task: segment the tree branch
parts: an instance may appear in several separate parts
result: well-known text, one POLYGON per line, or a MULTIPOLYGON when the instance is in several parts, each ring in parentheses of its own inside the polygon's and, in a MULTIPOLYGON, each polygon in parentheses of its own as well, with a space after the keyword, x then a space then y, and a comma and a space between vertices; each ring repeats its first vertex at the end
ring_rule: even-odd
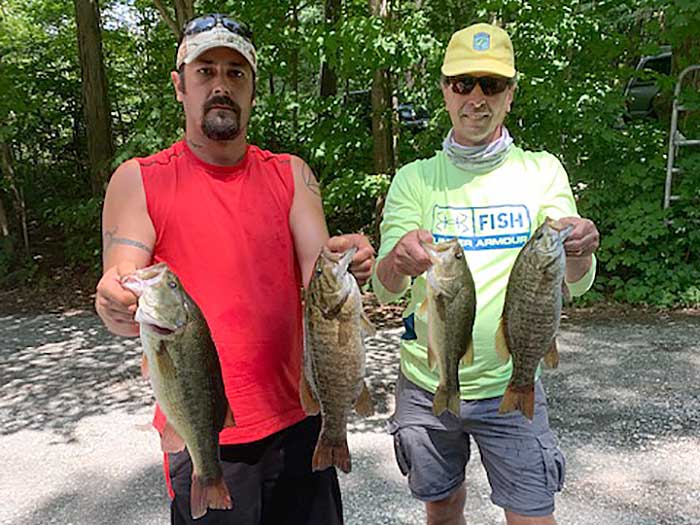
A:
POLYGON ((152 0, 155 6, 163 19, 168 25, 178 41, 179 41, 180 37, 180 29, 175 21, 171 17, 167 12, 161 1, 162 0, 152 0))

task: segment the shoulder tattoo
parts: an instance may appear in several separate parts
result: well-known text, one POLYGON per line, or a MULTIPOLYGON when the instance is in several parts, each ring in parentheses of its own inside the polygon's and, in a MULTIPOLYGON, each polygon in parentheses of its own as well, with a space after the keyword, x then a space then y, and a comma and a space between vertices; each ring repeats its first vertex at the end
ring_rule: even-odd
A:
POLYGON ((307 188, 315 194, 321 198, 320 186, 315 177, 312 171, 307 164, 303 164, 302 171, 302 177, 307 188))

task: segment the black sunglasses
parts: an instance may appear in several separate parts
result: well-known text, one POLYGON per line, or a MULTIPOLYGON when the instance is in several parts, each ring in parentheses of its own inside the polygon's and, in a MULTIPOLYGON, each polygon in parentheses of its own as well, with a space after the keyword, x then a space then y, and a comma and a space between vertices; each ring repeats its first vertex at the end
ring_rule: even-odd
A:
POLYGON ((226 15, 215 13, 197 17, 186 23, 183 29, 183 36, 188 36, 211 30, 219 23, 225 28, 231 32, 240 36, 252 42, 253 37, 253 33, 245 24, 241 23, 226 15))
POLYGON ((492 77, 488 76, 480 77, 476 77, 468 75, 456 77, 451 77, 447 79, 453 92, 460 95, 469 95, 478 83, 484 95, 489 96, 501 93, 508 87, 514 83, 514 79, 502 77, 492 77))

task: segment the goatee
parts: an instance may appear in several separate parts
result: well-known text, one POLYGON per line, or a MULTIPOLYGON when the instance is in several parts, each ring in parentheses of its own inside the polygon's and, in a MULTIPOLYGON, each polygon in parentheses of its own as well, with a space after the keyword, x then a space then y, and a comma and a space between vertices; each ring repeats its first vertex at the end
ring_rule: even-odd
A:
POLYGON ((205 103, 201 127, 202 131, 206 137, 212 140, 221 141, 234 140, 241 132, 241 110, 238 104, 228 97, 224 96, 215 96, 205 103), (215 106, 223 106, 230 109, 224 109, 215 106))

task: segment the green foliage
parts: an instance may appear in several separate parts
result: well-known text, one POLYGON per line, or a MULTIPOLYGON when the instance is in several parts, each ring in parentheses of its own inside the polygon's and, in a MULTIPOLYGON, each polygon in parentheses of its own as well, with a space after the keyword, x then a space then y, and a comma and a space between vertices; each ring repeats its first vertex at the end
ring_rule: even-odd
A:
POLYGON ((96 270, 100 267, 99 257, 101 244, 100 225, 100 219, 102 203, 102 199, 91 198, 82 200, 70 202, 61 201, 49 206, 44 219, 47 225, 62 233, 65 260, 70 265, 85 267, 91 267, 96 270))
MULTIPOLYGON (((370 89, 376 68, 389 69, 396 103, 411 103, 429 114, 427 128, 416 131, 397 125, 397 156, 399 165, 434 154, 450 126, 438 84, 442 56, 451 33, 473 22, 498 19, 513 37, 519 80, 515 101, 507 123, 519 146, 550 151, 565 163, 582 215, 594 219, 600 231, 599 278, 587 301, 605 298, 668 307, 700 304, 700 160, 685 150, 679 159, 684 170, 673 190, 681 197, 667 214, 662 208, 668 135, 668 114, 659 121, 624 122, 623 88, 641 54, 655 53, 661 44, 671 44, 678 59, 675 68, 700 61, 696 35, 700 34, 700 4, 694 0, 482 0, 436 0, 391 3, 391 18, 370 16, 367 0, 344 0, 337 23, 326 22, 323 2, 236 0, 197 0, 197 12, 231 12, 252 26, 259 54, 256 102, 248 140, 266 149, 295 154, 307 161, 320 180, 330 232, 362 230, 374 234, 375 206, 388 187, 389 177, 373 168, 370 89), (319 97, 319 71, 324 60, 333 68, 338 80, 337 96, 319 97)), ((73 3, 62 0, 3 0, 0 14, 0 141, 11 146, 16 184, 27 205, 33 254, 46 229, 61 243, 59 251, 66 263, 99 268, 101 200, 92 198, 89 184, 73 3)), ((116 150, 111 168, 132 157, 149 155, 182 137, 184 120, 170 80, 176 49, 175 38, 150 0, 112 0, 102 3, 103 41, 116 150)), ((38 270, 35 262, 17 257, 21 236, 13 195, 5 177, 0 177, 0 194, 11 221, 13 256, 0 255, 0 274, 31 276, 38 270)), ((676 77, 655 76, 663 91, 661 98, 669 105, 676 77)), ((700 108, 699 95, 691 90, 683 95, 685 104, 700 108)), ((700 137, 700 125, 692 119, 682 121, 688 132, 700 137)))
MULTIPOLYGON (((363 231, 371 237, 375 237, 374 232, 377 202, 387 192, 390 182, 389 177, 381 174, 371 175, 349 171, 342 174, 323 187, 324 205, 324 210, 328 220, 329 231, 334 234, 352 231, 363 231)), ((378 243, 377 238, 372 239, 378 243)))

